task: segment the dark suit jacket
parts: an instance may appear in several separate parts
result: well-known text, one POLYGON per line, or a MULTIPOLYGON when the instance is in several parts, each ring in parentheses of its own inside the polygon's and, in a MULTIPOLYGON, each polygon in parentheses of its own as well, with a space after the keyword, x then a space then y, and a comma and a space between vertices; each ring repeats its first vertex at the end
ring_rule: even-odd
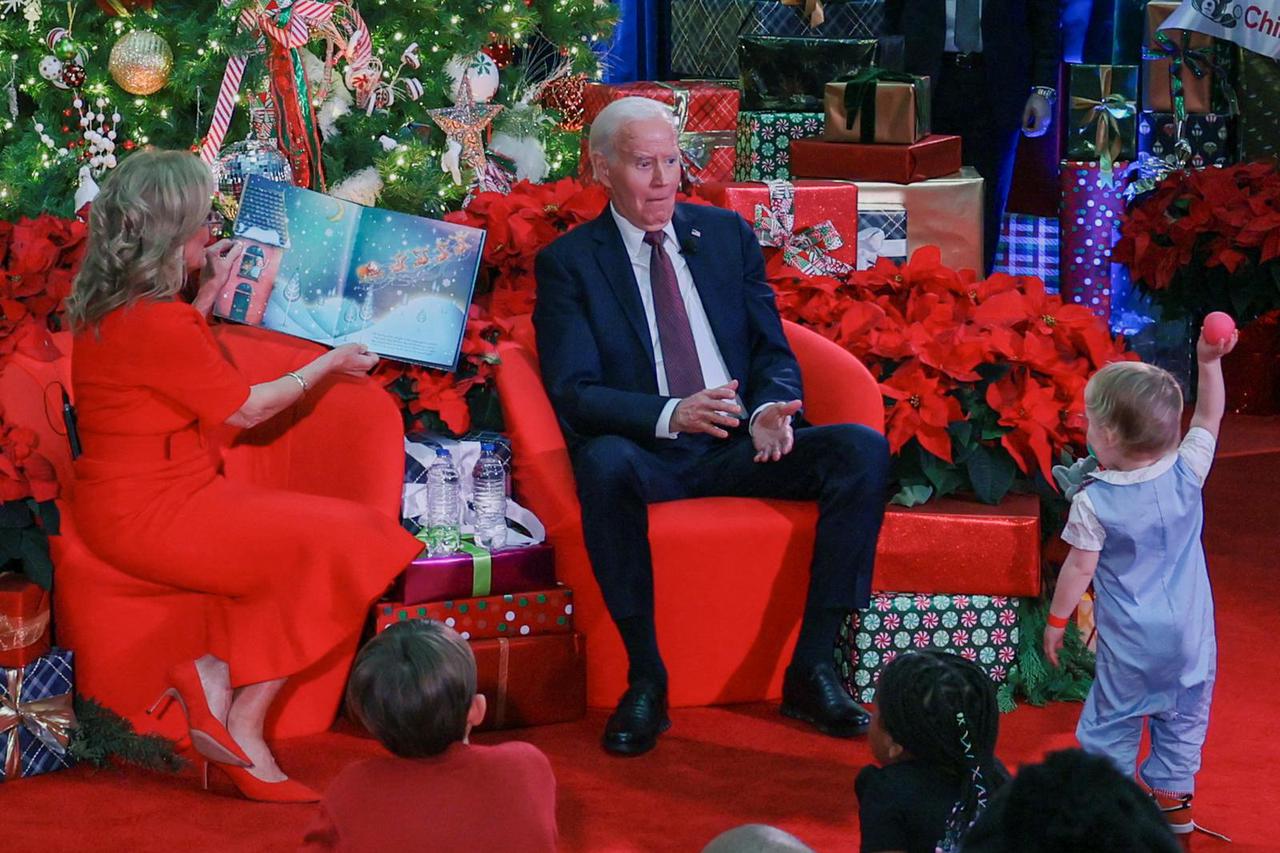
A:
MULTIPOLYGON (((1019 125, 1030 87, 1034 85, 1056 87, 1061 56, 1060 0, 982 0, 982 39, 987 85, 996 120, 1012 129, 1019 125)), ((946 33, 945 0, 885 0, 885 34, 904 36, 905 71, 936 80, 941 65, 946 33)))
MULTIPOLYGON (((533 316, 543 381, 571 450, 593 436, 621 435, 647 447, 661 446, 654 434, 658 418, 670 397, 659 396, 650 334, 631 262, 608 207, 600 216, 557 239, 536 257, 537 299, 533 316)), ((730 378, 737 379, 747 416, 761 403, 802 399, 800 370, 783 332, 772 288, 766 283, 763 256, 751 228, 735 212, 709 206, 677 204, 672 222, 730 378)))

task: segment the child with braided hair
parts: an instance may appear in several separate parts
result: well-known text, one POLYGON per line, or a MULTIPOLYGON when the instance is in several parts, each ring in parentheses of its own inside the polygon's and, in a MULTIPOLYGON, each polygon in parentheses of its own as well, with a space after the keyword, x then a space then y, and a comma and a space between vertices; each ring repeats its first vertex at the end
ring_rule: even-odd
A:
POLYGON ((1199 377, 1196 407, 1186 435, 1180 439, 1183 400, 1180 387, 1168 371, 1136 361, 1113 363, 1096 372, 1085 388, 1088 442, 1102 469, 1092 474, 1074 496, 1063 538, 1072 548, 1060 572, 1043 639, 1045 655, 1056 665, 1067 621, 1092 581, 1098 642, 1096 674, 1077 727, 1077 738, 1085 751, 1109 757, 1125 775, 1134 772, 1144 725, 1150 728, 1152 749, 1138 771, 1139 781, 1149 789, 1182 842, 1189 847, 1191 834, 1199 828, 1191 814, 1195 775, 1200 766, 1216 672, 1216 647, 1213 601, 1202 542, 1203 516, 1202 488, 1212 465, 1225 399, 1221 359, 1236 344, 1236 333, 1218 343, 1209 343, 1202 334, 1198 344, 1199 377))
POLYGON ((989 796, 1008 779, 1008 773, 994 755, 999 716, 995 689, 986 672, 975 663, 952 654, 935 651, 909 651, 895 658, 881 672, 876 695, 876 707, 868 735, 873 754, 879 766, 865 766, 856 777, 855 789, 859 802, 862 853, 897 851, 909 853, 956 853, 970 826, 985 807, 989 796))

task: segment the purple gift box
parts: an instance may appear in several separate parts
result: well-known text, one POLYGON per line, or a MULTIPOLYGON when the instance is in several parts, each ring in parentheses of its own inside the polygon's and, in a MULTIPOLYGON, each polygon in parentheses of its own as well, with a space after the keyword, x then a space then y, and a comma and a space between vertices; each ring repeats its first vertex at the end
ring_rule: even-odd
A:
POLYGON ((1112 292, 1111 251, 1117 239, 1120 220, 1125 208, 1123 196, 1125 163, 1115 163, 1110 174, 1103 171, 1100 163, 1090 162, 1063 161, 1060 173, 1062 195, 1060 221, 1060 292, 1065 301, 1083 305, 1102 318, 1109 318, 1112 292))
POLYGON ((430 602, 534 591, 555 587, 554 549, 548 543, 508 547, 487 553, 468 542, 466 550, 453 554, 433 557, 421 556, 412 562, 397 583, 393 597, 406 605, 430 602))

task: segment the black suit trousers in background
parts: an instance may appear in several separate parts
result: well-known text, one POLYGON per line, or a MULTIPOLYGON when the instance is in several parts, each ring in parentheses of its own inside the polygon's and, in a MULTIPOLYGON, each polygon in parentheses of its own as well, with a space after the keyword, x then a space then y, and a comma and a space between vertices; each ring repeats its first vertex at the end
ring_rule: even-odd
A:
POLYGON ((932 103, 932 126, 935 133, 957 135, 962 138, 964 164, 975 168, 984 179, 984 270, 989 273, 994 262, 1004 212, 1012 181, 1020 128, 1017 124, 1010 126, 1009 116, 997 115, 992 108, 987 85, 987 73, 982 67, 962 68, 944 63, 933 88, 932 103))
MULTIPOLYGON (((684 435, 652 451, 616 434, 591 438, 573 451, 573 465, 582 511, 585 544, 608 609, 616 622, 638 616, 654 617, 653 576, 648 531, 648 504, 686 498, 717 496, 762 497, 818 501, 819 513, 807 605, 827 609, 851 609, 868 605, 875 548, 885 508, 889 459, 886 438, 861 424, 797 427, 793 450, 777 462, 755 463, 752 440, 741 430, 722 440, 703 435, 684 435)), ((695 574, 700 568, 691 564, 682 570, 695 574)))

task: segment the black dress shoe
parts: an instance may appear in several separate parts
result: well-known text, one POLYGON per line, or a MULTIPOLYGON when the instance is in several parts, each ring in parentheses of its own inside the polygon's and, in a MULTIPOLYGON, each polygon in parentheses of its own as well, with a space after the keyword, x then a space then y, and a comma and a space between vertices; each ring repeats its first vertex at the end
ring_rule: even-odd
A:
POLYGON ((641 682, 631 686, 622 697, 616 709, 608 721, 603 739, 603 745, 606 751, 619 756, 638 756, 653 749, 657 742, 658 735, 670 728, 671 723, 668 717, 667 692, 665 687, 645 682, 641 682))
POLYGON ((784 678, 781 713, 785 716, 807 722, 825 734, 836 737, 849 737, 866 732, 870 723, 870 715, 849 696, 842 686, 832 664, 819 664, 807 670, 799 670, 789 666, 784 678))

